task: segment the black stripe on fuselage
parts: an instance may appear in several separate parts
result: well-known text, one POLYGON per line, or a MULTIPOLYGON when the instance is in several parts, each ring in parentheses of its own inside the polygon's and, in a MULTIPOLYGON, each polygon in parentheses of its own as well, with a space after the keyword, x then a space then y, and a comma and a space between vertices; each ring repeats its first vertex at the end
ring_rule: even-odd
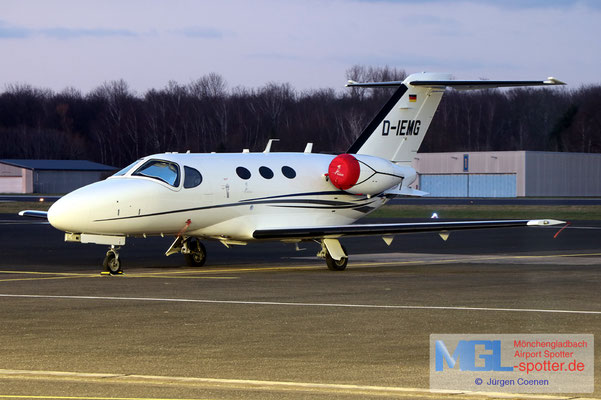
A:
POLYGON ((376 129, 402 97, 408 89, 407 85, 401 84, 388 101, 376 116, 362 132, 361 134, 353 144, 346 152, 350 154, 357 154, 358 152, 372 134, 375 134, 376 129))
MULTIPOLYGON (((141 218, 155 216, 165 215, 193 211, 197 211, 222 208, 243 206, 265 204, 273 204, 275 205, 284 203, 295 204, 293 203, 307 204, 311 204, 314 206, 298 206, 298 208, 311 208, 334 209, 343 209, 352 208, 360 206, 365 206, 374 202, 376 198, 376 195, 370 199, 364 198, 369 201, 365 204, 350 203, 345 201, 327 200, 307 199, 273 200, 268 200, 242 201, 235 203, 231 203, 209 206, 197 207, 160 212, 148 214, 109 218, 94 220, 94 222, 102 222, 141 218)), ((278 207, 284 207, 283 205, 278 207)))
POLYGON ((345 196, 352 197, 352 201, 361 201, 366 200, 366 196, 354 195, 350 195, 341 191, 337 190, 338 191, 328 191, 314 192, 300 193, 280 195, 270 196, 240 200, 240 203, 245 203, 253 201, 262 200, 283 198, 287 198, 305 196, 345 196))

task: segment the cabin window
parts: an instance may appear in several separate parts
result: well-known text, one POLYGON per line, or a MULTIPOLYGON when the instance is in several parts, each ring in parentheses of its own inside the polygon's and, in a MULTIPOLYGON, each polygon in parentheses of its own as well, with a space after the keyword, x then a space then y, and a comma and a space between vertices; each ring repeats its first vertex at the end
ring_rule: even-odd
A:
POLYGON ((133 175, 138 176, 143 176, 160 180, 174 187, 178 187, 180 181, 179 166, 172 162, 160 160, 150 160, 142 165, 133 175))
POLYGON ((199 171, 193 168, 186 166, 184 166, 184 174, 185 172, 184 181, 184 188, 193 188, 199 186, 202 182, 202 176, 199 171))
POLYGON ((251 172, 247 169, 243 167, 237 167, 236 170, 237 175, 242 179, 246 180, 250 179, 251 175, 251 172))
POLYGON ((113 175, 114 176, 122 176, 128 173, 140 160, 140 159, 132 163, 126 167, 122 169, 113 175))
POLYGON ((292 179, 296 177, 296 171, 292 168, 288 166, 283 166, 281 170, 284 176, 290 179, 292 179))
POLYGON ((265 166, 261 166, 259 169, 259 172, 262 177, 266 179, 271 179, 275 176, 274 175, 273 171, 269 168, 265 166))

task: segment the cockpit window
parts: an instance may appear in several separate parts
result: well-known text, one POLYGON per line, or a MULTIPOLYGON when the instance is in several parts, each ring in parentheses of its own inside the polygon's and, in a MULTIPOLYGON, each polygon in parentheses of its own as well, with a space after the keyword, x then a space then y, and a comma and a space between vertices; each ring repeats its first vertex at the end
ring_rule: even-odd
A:
POLYGON ((157 179, 177 188, 180 181, 179 166, 172 162, 160 160, 150 160, 142 165, 139 169, 135 171, 132 175, 139 176, 143 176, 157 179))
POLYGON ((113 175, 114 176, 122 176, 128 173, 140 160, 137 160, 126 167, 122 169, 113 175))
POLYGON ((184 180, 184 188, 192 188, 197 186, 201 184, 202 182, 202 176, 199 171, 193 168, 186 166, 184 166, 185 175, 184 180))

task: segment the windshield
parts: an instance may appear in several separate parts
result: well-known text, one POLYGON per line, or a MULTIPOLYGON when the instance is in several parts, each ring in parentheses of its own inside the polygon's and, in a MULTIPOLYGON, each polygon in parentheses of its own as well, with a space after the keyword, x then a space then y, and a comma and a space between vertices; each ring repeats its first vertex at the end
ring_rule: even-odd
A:
POLYGON ((179 166, 172 162, 160 160, 152 160, 145 163, 131 175, 138 176, 144 176, 160 180, 174 187, 178 187, 180 181, 179 166))
POLYGON ((140 160, 140 159, 132 163, 126 167, 122 169, 116 173, 111 176, 122 176, 128 173, 140 160))

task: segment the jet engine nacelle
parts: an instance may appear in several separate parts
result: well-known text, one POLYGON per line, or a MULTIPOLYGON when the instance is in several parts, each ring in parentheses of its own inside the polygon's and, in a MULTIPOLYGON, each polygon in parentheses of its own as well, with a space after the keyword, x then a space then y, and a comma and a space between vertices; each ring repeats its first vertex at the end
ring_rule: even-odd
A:
POLYGON ((406 187, 413 182, 417 176, 415 169, 407 166, 400 166, 382 158, 364 155, 341 154, 334 158, 331 162, 329 166, 327 175, 333 186, 349 193, 355 194, 376 195, 401 184, 406 187))

